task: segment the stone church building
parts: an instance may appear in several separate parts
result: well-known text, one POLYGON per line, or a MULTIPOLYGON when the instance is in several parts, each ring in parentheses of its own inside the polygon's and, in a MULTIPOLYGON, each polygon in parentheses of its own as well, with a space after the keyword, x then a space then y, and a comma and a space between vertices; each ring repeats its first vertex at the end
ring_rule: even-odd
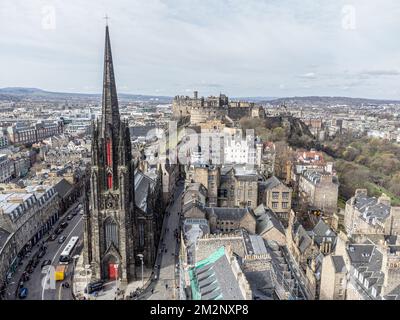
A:
POLYGON ((120 279, 123 285, 140 276, 141 260, 139 254, 142 254, 145 265, 151 268, 154 263, 158 238, 154 235, 159 233, 157 229, 162 223, 155 221, 163 218, 158 214, 153 214, 142 208, 138 208, 135 202, 135 166, 132 157, 129 127, 127 122, 120 119, 108 26, 106 26, 101 120, 93 124, 91 172, 90 183, 91 193, 86 202, 86 208, 84 216, 84 258, 85 264, 90 264, 92 271, 92 280, 102 279, 107 280, 120 279), (138 265, 138 273, 135 272, 138 265))

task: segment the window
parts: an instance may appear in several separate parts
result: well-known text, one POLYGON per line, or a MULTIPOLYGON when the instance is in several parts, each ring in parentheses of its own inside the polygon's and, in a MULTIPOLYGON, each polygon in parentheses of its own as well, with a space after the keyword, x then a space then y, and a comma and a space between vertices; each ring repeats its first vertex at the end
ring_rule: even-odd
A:
POLYGON ((282 194, 282 198, 285 200, 289 199, 289 192, 283 192, 282 194))
POLYGON ((278 209, 278 202, 272 202, 272 208, 276 209, 277 207, 278 209))
POLYGON ((248 191, 248 196, 251 197, 252 197, 253 194, 251 190, 248 191))
POLYGON ((105 223, 105 227, 104 225, 105 230, 105 234, 106 248, 108 248, 111 244, 112 242, 118 249, 119 244, 118 227, 116 223, 112 219, 108 219, 105 223))
POLYGON ((247 206, 251 207, 252 203, 251 201, 247 201, 247 206))
POLYGON ((139 246, 143 247, 144 245, 144 224, 142 221, 139 225, 139 246))
POLYGON ((279 198, 279 192, 272 192, 272 199, 276 200, 277 199, 279 198))
POLYGON ((283 209, 287 209, 288 207, 288 202, 282 202, 282 207, 283 209))

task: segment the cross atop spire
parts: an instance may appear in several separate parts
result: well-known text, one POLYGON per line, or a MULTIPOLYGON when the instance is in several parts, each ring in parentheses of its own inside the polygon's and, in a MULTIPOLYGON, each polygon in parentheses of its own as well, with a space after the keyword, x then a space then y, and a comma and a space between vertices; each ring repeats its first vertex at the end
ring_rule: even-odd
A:
POLYGON ((108 15, 106 13, 104 17, 103 17, 106 21, 106 26, 108 26, 108 20, 110 19, 108 15))

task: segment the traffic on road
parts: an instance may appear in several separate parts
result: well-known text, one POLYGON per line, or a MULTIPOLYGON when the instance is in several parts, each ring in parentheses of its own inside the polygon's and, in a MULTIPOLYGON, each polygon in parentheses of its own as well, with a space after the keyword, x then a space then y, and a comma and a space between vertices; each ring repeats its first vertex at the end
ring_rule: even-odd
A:
POLYGON ((13 276, 13 282, 14 286, 10 286, 7 298, 11 300, 17 299, 38 300, 53 300, 72 299, 72 292, 70 284, 73 274, 74 264, 73 257, 81 252, 83 245, 82 241, 83 237, 82 206, 77 202, 64 216, 65 218, 59 222, 51 234, 28 253, 17 272, 13 276))

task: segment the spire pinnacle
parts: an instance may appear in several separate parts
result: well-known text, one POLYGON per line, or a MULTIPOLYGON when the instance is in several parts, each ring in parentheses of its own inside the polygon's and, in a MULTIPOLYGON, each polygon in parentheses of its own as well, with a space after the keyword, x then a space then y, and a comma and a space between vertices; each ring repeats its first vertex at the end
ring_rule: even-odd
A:
POLYGON ((108 26, 108 20, 110 19, 108 15, 106 13, 104 17, 103 17, 106 21, 106 26, 108 26))
POLYGON ((107 24, 106 29, 105 40, 104 63, 103 85, 102 106, 102 136, 110 135, 110 129, 114 130, 116 134, 119 130, 119 125, 120 119, 116 87, 114 73, 110 39, 109 32, 109 28, 107 24))

